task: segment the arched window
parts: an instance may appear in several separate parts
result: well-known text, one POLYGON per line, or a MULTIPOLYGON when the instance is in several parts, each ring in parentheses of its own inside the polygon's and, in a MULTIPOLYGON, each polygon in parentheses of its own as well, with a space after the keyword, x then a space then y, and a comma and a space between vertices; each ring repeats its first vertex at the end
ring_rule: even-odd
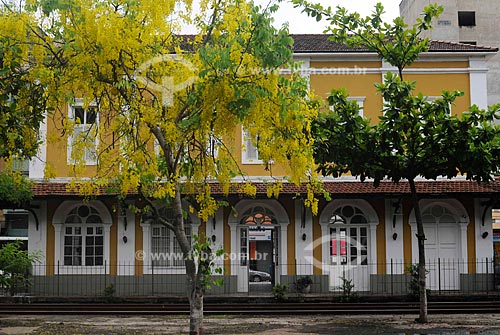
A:
MULTIPOLYGON (((157 267, 161 267, 184 266, 184 257, 181 249, 174 232, 170 230, 164 225, 160 223, 153 223, 151 229, 151 249, 152 257, 151 255, 152 266, 157 267)), ((174 214, 173 209, 169 207, 164 207, 159 210, 159 215, 167 221, 169 222, 173 222, 175 217, 174 214)), ((188 216, 184 221, 186 235, 189 242, 191 245, 192 225, 191 219, 188 216)))
POLYGON ((351 205, 345 205, 335 210, 332 215, 329 221, 330 225, 330 253, 332 265, 368 265, 368 221, 362 210, 355 206, 351 205))
POLYGON ((68 214, 64 222, 64 249, 63 254, 65 266, 102 266, 104 261, 104 232, 103 221, 99 212, 93 207, 85 204, 74 208, 68 214))

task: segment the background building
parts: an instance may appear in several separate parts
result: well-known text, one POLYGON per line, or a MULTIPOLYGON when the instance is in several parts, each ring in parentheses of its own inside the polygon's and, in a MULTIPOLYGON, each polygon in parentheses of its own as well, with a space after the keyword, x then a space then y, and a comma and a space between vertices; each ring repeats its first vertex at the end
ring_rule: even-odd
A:
MULTIPOLYGON (((444 6, 444 11, 435 23, 433 30, 424 32, 428 37, 434 40, 441 40, 495 47, 500 47, 500 35, 498 32, 498 17, 500 14, 500 1, 496 0, 402 0, 400 4, 400 15, 404 18, 407 23, 414 23, 419 16, 425 6, 435 3, 444 6)), ((498 79, 500 75, 500 55, 496 54, 488 60, 488 105, 500 103, 500 82, 498 79)))

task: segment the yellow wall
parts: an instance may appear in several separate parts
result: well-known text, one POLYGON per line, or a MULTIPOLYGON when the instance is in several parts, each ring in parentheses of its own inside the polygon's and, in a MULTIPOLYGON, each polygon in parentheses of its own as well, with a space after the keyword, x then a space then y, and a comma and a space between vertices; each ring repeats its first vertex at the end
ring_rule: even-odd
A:
POLYGON ((289 216, 290 223, 287 227, 287 263, 288 261, 287 271, 290 276, 296 273, 295 265, 296 261, 296 249, 295 228, 296 230, 295 223, 295 215, 294 204, 293 200, 282 200, 281 202, 283 206, 287 212, 289 216))
POLYGON ((351 75, 322 75, 311 75, 310 78, 311 87, 318 96, 325 99, 329 96, 332 89, 338 89, 345 88, 349 96, 357 96, 366 97, 364 101, 363 113, 364 117, 372 120, 372 123, 376 123, 380 114, 381 116, 382 104, 382 97, 376 94, 374 83, 381 81, 381 74, 351 75))
MULTIPOLYGON (((377 60, 367 61, 360 59, 359 55, 353 54, 352 61, 310 61, 310 67, 314 68, 347 69, 351 69, 353 74, 310 74, 311 89, 320 97, 326 99, 333 88, 345 88, 350 96, 360 96, 365 97, 364 106, 364 116, 372 120, 375 124, 381 114, 382 106, 382 98, 376 91, 374 84, 382 81, 382 73, 360 74, 361 69, 365 68, 374 71, 382 66, 381 61, 377 60)), ((417 81, 417 94, 420 90, 424 95, 437 96, 441 94, 442 90, 453 90, 457 89, 466 92, 464 96, 458 99, 452 110, 454 114, 460 114, 468 109, 470 101, 469 75, 465 73, 461 74, 445 74, 436 72, 423 74, 405 74, 405 79, 417 81)), ((67 165, 67 137, 62 134, 62 116, 68 115, 68 105, 61 106, 61 110, 52 115, 52 120, 48 122, 47 127, 48 134, 47 159, 53 166, 58 177, 70 177, 75 174, 71 167, 67 165)), ((459 68, 468 69, 468 61, 445 61, 418 61, 410 68, 417 69, 436 69, 459 68)), ((249 176, 269 176, 271 171, 266 171, 264 166, 257 164, 241 164, 242 171, 249 176)), ((240 127, 234 131, 234 156, 240 164, 242 155, 241 141, 242 133, 240 127)), ((273 164, 271 173, 275 176, 285 175, 285 170, 273 164)), ((84 176, 93 176, 96 171, 95 166, 87 166, 84 176)), ((107 142, 106 138, 100 142, 107 142)))
POLYGON ((386 270, 386 263, 385 265, 386 257, 386 248, 385 229, 386 225, 385 218, 385 203, 383 199, 379 199, 377 200, 369 201, 378 215, 379 223, 376 228, 377 264, 377 274, 385 274, 386 270))
MULTIPOLYGON (((141 216, 140 214, 136 214, 135 219, 135 248, 136 256, 138 251, 143 251, 143 235, 142 228, 140 225, 141 216)), ((143 260, 136 257, 135 260, 135 275, 142 275, 143 273, 143 260)))

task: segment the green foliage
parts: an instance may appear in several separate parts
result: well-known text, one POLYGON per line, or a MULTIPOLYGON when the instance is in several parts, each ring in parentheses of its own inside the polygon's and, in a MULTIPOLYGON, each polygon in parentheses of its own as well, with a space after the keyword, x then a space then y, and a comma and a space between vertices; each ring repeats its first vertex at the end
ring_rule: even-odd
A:
MULTIPOLYGON (((419 283, 419 270, 418 272, 419 267, 418 263, 416 264, 410 264, 406 267, 405 272, 410 275, 410 281, 408 285, 408 295, 410 299, 418 299, 420 290, 419 283)), ((429 288, 426 292, 428 297, 431 291, 430 292, 429 288)), ((430 273, 426 270, 426 274, 430 273)))
POLYGON ((307 287, 310 287, 313 283, 312 278, 309 276, 299 276, 294 283, 294 285, 296 292, 301 293, 306 293, 305 291, 307 287))
POLYGON ((273 298, 279 302, 282 302, 287 300, 287 298, 286 294, 288 290, 288 286, 285 284, 277 284, 272 288, 273 298))
POLYGON ((342 293, 341 297, 339 299, 340 302, 348 303, 350 302, 354 302, 358 300, 358 297, 357 292, 353 291, 355 286, 352 281, 352 279, 348 279, 344 276, 340 277, 341 281, 342 279, 342 283, 339 287, 342 293))
POLYGON ((223 275, 223 269, 220 267, 216 267, 214 261, 216 257, 221 257, 224 253, 224 249, 221 247, 214 252, 213 249, 214 245, 211 239, 210 239, 205 236, 193 235, 192 253, 189 257, 197 261, 198 268, 197 275, 197 283, 202 289, 204 291, 211 288, 211 285, 222 286, 224 282, 223 278, 215 279, 212 276, 213 272, 217 275, 223 275))
POLYGON ((104 290, 104 297, 106 302, 111 303, 116 301, 116 296, 115 298, 116 290, 116 289, 113 283, 111 283, 107 285, 104 290))
POLYGON ((0 250, 0 286, 7 288, 10 294, 16 294, 24 291, 31 286, 31 280, 29 277, 29 272, 33 263, 40 259, 40 255, 37 253, 31 253, 22 249, 22 241, 14 241, 16 242, 5 244, 0 250))
POLYGON ((5 202, 14 204, 19 205, 24 202, 32 199, 33 194, 30 187, 31 183, 28 179, 23 176, 19 174, 15 174, 0 172, 0 202, 5 202))

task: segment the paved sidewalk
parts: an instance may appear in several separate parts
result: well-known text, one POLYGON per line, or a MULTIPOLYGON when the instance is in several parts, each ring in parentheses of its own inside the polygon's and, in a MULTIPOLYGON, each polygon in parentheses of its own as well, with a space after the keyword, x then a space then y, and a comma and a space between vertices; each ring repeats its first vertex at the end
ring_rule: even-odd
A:
MULTIPOLYGON (((206 334, 249 334, 272 335, 324 334, 347 335, 371 335, 376 334, 409 335, 477 335, 493 335, 500 334, 500 314, 490 314, 486 315, 431 315, 429 323, 425 325, 414 323, 415 316, 346 316, 310 315, 296 316, 267 316, 263 315, 251 317, 241 316, 224 316, 206 317, 205 322, 206 334)), ((163 334, 186 334, 188 327, 188 317, 153 316, 149 317, 87 316, 0 316, 0 334, 67 335, 80 334, 133 335, 144 334, 150 335, 163 334)))

